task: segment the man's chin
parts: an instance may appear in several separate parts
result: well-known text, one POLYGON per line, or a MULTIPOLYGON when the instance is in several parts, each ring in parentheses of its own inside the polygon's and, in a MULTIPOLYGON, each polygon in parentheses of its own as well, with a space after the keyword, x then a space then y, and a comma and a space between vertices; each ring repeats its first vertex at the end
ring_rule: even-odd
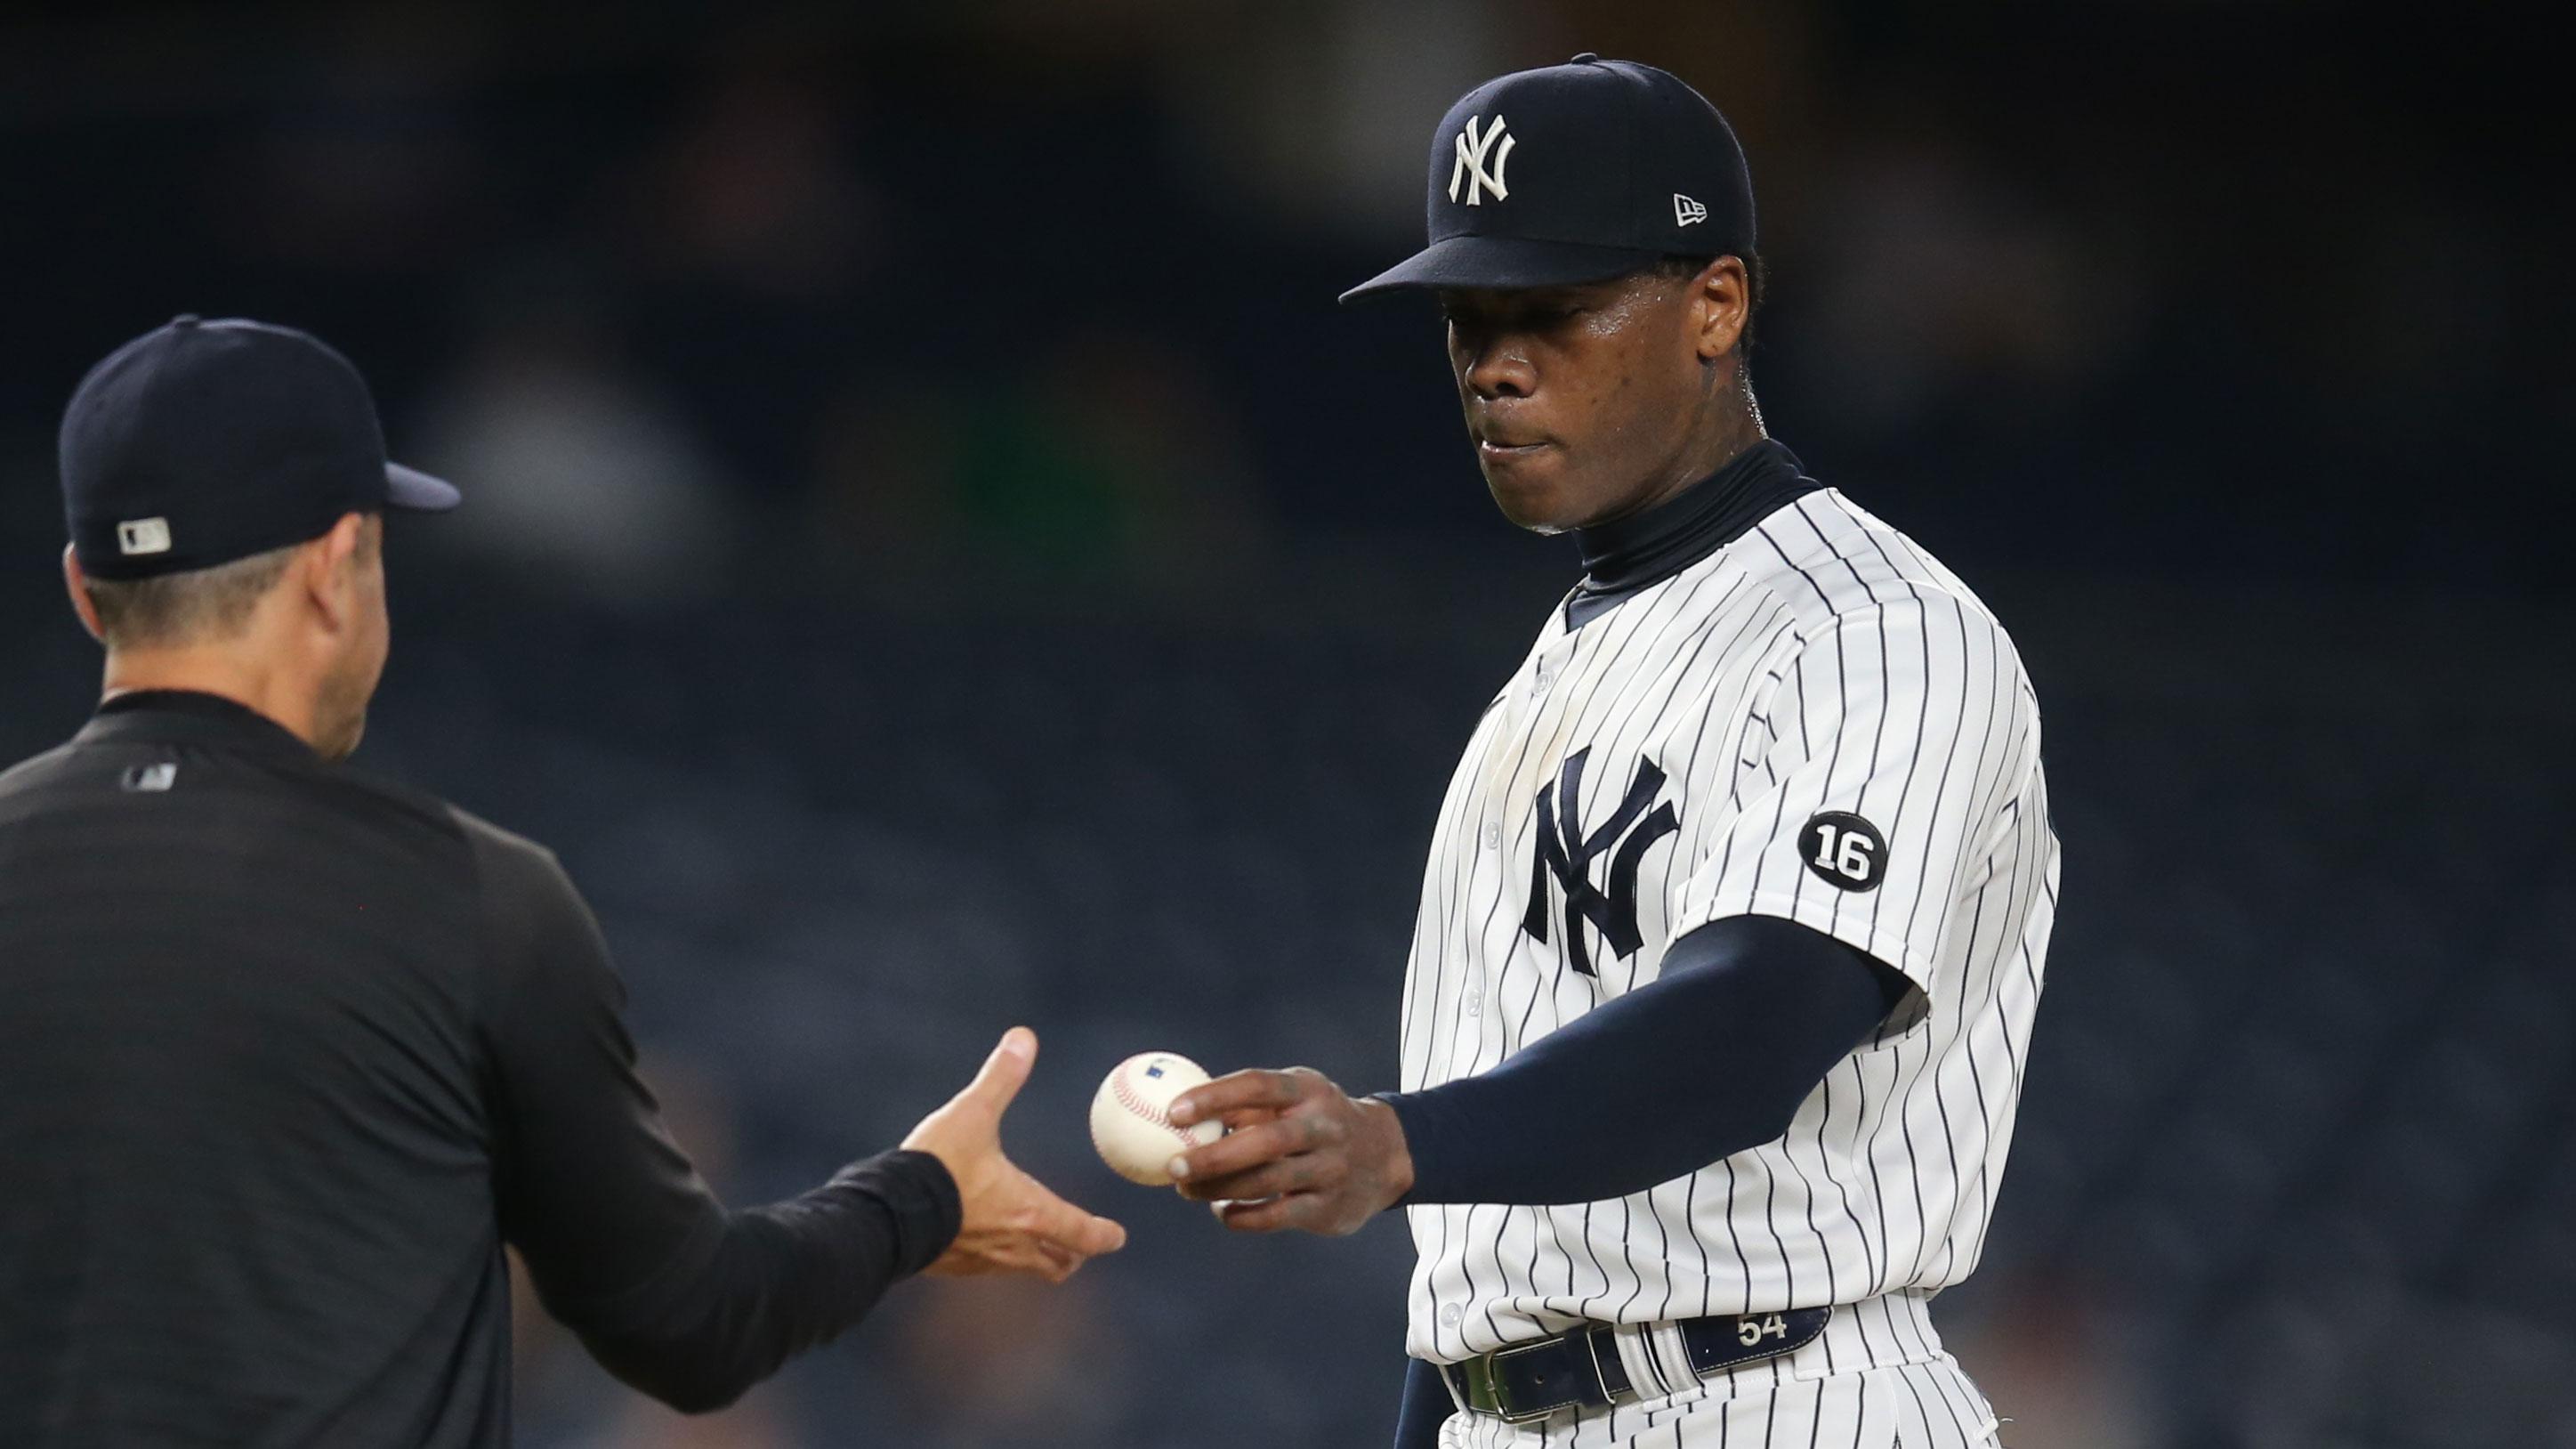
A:
POLYGON ((1489 467, 1484 472, 1490 495, 1507 521, 1522 529, 1544 535, 1563 533, 1578 525, 1566 517, 1566 502, 1555 487, 1489 467))

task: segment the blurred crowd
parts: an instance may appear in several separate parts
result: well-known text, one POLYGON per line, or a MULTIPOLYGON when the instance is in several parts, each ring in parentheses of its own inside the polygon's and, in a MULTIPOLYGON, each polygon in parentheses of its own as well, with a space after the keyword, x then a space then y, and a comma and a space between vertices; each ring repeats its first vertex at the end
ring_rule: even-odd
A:
POLYGON ((477 544, 608 598, 652 596, 778 572, 936 578, 963 559, 1049 580, 1234 580, 1279 531, 1415 528, 1471 534, 1487 522, 1459 451, 1428 308, 1332 304, 1417 235, 1427 132, 1448 101, 1481 76, 1588 48, 1658 61, 1703 87, 1733 118, 1752 156, 1772 283, 1757 379, 1773 426, 1825 474, 1935 500, 1962 562, 2451 583, 2555 577, 2551 544, 2419 506, 2444 477, 2471 477, 2497 507, 2541 505, 2569 399, 2563 188, 2503 27, 2400 28, 2366 7, 2240 3, 1945 7, 1885 0, 1724 4, 1338 0, 1286 10, 1200 0, 1100 0, 1042 5, 627 6, 615 21, 422 1, 307 9, 69 11, 0 28, 0 178, 16 201, 3 240, 19 289, 0 361, 0 449, 41 471, 50 413, 89 359, 177 310, 269 315, 341 340, 387 395, 398 438, 484 485, 477 544))
POLYGON ((1985 1269, 1940 1314, 2022 1448, 2576 1445, 2575 1216, 2576 855, 2550 826, 2576 804, 2565 536, 2543 526, 2571 416, 2564 181, 2509 37, 2334 5, 1372 0, 710 6, 661 0, 601 15, 455 4, 30 10, 0 21, 0 249, 13 289, 0 366, 0 740, 15 759, 74 727, 96 663, 58 604, 51 428, 82 368, 177 311, 258 316, 319 331, 375 381, 397 455, 458 479, 472 506, 394 539, 396 659, 364 759, 555 845, 600 908, 681 1137, 737 1201, 787 1193, 900 1134, 1017 1018, 1046 1039, 1013 1149, 1136 1236, 1064 1293, 931 1285, 728 1415, 681 1422, 618 1390, 536 1315, 522 1319, 522 1440, 534 1446, 1349 1446, 1383 1440, 1400 1378, 1400 1230, 1340 1243, 1227 1241, 1186 1205, 1122 1186, 1090 1159, 1078 1117, 1102 1070, 1149 1046, 1223 1066, 1309 1062, 1357 1089, 1391 1081, 1395 989, 1433 804, 1476 712, 1574 572, 1570 553, 1494 519, 1462 445, 1430 310, 1332 301, 1414 243, 1430 125, 1475 80, 1587 49, 1664 64, 1719 102, 1751 154, 1772 288, 1752 366, 1769 422, 1818 474, 1922 539, 1986 591, 2024 646, 2045 707, 2068 882, 2013 1163, 1985 1269))

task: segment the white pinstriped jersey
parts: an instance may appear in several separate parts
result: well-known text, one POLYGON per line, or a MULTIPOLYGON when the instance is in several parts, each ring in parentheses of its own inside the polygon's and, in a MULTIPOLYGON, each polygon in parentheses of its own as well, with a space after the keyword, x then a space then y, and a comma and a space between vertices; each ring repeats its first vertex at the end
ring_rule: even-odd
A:
MULTIPOLYGON (((1784 1137, 1624 1199, 1561 1207, 1417 1206, 1407 1209, 1420 1258, 1411 1284, 1408 1352, 1443 1363, 1588 1321, 1630 1323, 1845 1303, 1959 1282, 1976 1264, 2010 1139, 2056 897, 2059 847, 2049 824, 2036 700, 2006 633, 1963 583, 1905 537, 1828 488, 1776 510, 1736 541, 1572 628, 1561 608, 1477 728, 1447 793, 1433 840, 1402 1007, 1402 1085, 1414 1091, 1483 1071, 1605 1001, 1656 979, 1667 945, 1705 923, 1740 914, 1786 917, 1832 935, 1903 972, 1915 989, 1879 1034, 1836 1066, 1804 1103, 1784 1137)), ((1727 1062, 1705 1063, 1708 1091, 1729 1090, 1727 1062)))

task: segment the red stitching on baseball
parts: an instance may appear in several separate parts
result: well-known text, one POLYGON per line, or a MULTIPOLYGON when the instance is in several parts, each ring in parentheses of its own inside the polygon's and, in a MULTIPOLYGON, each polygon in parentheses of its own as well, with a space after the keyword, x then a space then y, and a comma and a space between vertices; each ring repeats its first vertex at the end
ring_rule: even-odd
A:
POLYGON ((1150 1123, 1171 1133, 1177 1142, 1186 1147, 1199 1145, 1188 1133, 1171 1122, 1163 1109, 1146 1101, 1131 1086, 1127 1076, 1133 1059, 1119 1064, 1113 1073, 1111 1081, 1113 1094, 1123 1107, 1150 1123))

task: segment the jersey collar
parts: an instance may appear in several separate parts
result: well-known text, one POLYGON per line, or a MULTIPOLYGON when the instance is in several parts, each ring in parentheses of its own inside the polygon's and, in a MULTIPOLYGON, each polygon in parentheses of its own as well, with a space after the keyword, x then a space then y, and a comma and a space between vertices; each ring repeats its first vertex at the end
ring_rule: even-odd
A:
POLYGON ((1743 536, 1761 520, 1798 497, 1821 488, 1783 444, 1765 438, 1672 499, 1640 514, 1574 532, 1587 575, 1565 603, 1567 629, 1575 629, 1639 592, 1676 575, 1743 536))
POLYGON ((312 748, 284 726, 244 704, 222 696, 192 690, 156 689, 128 691, 103 701, 75 739, 79 744, 112 740, 139 740, 212 745, 314 757, 312 748))

